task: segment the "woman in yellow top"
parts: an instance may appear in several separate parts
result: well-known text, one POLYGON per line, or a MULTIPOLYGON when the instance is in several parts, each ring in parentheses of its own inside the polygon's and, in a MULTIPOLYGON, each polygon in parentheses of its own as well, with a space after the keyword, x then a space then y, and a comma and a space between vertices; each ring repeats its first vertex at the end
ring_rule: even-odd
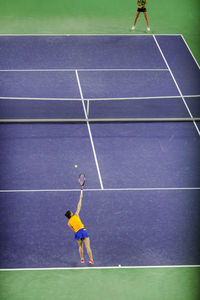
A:
POLYGON ((135 21, 134 19, 134 24, 131 29, 134 30, 135 30, 136 23, 138 18, 140 14, 140 12, 143 12, 146 20, 147 26, 147 31, 150 31, 149 23, 148 19, 146 6, 147 4, 147 0, 137 0, 137 6, 138 8, 136 14, 135 21))
POLYGON ((81 263, 84 263, 83 250, 83 243, 84 241, 85 245, 88 255, 90 259, 89 263, 92 264, 94 264, 93 256, 92 255, 92 251, 90 247, 90 240, 89 235, 83 224, 80 219, 79 214, 81 208, 83 195, 83 191, 81 190, 80 198, 78 204, 77 209, 75 213, 75 216, 69 209, 65 214, 65 216, 69 219, 68 224, 71 230, 75 232, 75 237, 73 237, 77 240, 79 247, 79 252, 81 260, 81 263))

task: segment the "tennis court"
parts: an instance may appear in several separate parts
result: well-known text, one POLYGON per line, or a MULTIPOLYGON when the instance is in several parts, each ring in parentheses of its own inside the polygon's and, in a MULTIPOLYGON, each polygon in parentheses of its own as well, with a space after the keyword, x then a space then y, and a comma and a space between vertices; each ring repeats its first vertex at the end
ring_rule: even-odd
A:
POLYGON ((67 299, 80 299, 82 293, 76 289, 76 283, 82 285, 87 299, 156 299, 199 299, 198 285, 200 258, 199 230, 200 192, 200 76, 199 67, 183 37, 179 35, 150 35, 70 35, 0 36, 0 144, 0 164, 1 168, 0 197, 1 243, 0 262, 2 286, 1 299, 67 299), (64 211, 70 209, 75 210, 79 197, 78 177, 80 172, 86 173, 86 183, 80 216, 90 235, 95 264, 91 266, 86 262, 84 266, 80 263, 77 245, 73 239, 73 233, 68 229, 64 211), (15 293, 9 286, 17 289, 15 293))

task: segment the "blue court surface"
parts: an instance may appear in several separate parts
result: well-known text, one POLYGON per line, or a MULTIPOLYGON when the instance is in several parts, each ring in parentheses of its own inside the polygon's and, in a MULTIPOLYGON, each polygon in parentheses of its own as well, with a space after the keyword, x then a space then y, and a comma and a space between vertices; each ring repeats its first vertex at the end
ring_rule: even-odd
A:
POLYGON ((199 219, 200 205, 200 70, 182 36, 178 35, 84 35, 80 36, 0 36, 0 195, 0 269, 36 268, 81 267, 77 244, 67 224, 67 220, 64 215, 68 208, 75 212, 79 197, 78 177, 80 172, 86 173, 86 183, 80 216, 90 235, 95 266, 153 266, 176 265, 200 265, 199 219), (151 118, 142 122, 101 122, 108 118, 151 118), (177 120, 166 122, 160 121, 154 122, 155 118, 173 118, 177 120), (62 122, 62 119, 76 119, 84 121, 62 122), (89 99, 89 116, 86 112, 89 99), (30 121, 37 118, 37 124, 30 121), (180 117, 188 121, 179 121, 180 117), (30 122, 24 124, 24 118, 30 122), (12 123, 12 118, 19 122, 12 123), (52 119, 61 120, 53 123, 52 119), (96 122, 89 121, 96 118, 96 122))

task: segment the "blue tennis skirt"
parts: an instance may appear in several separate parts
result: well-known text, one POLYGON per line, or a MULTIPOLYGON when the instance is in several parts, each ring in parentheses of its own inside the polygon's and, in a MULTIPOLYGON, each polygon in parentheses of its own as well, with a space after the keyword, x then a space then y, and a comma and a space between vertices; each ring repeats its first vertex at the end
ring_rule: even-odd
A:
POLYGON ((79 239, 83 239, 87 237, 89 237, 89 235, 86 229, 84 228, 81 229, 77 232, 75 234, 74 239, 78 240, 79 239))

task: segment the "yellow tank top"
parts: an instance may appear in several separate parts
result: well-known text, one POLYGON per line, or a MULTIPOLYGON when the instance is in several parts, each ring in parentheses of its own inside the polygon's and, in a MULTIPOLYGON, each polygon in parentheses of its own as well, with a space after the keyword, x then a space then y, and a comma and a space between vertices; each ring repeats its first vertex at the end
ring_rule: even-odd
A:
POLYGON ((77 232, 82 228, 84 228, 84 226, 80 219, 80 217, 76 215, 73 215, 69 220, 69 222, 68 222, 71 226, 75 232, 77 232))

